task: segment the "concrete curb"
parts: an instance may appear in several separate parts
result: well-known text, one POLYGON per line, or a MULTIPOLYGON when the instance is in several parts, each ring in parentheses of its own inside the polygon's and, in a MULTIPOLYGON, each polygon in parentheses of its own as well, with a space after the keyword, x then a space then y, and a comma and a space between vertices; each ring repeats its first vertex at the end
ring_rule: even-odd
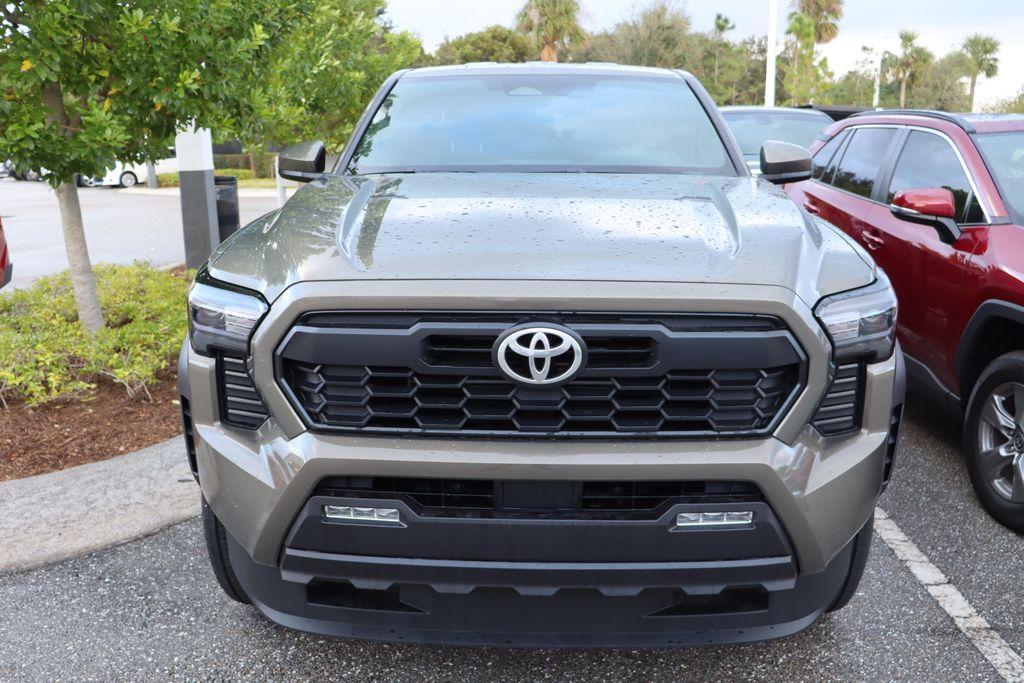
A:
POLYGON ((199 490, 188 468, 183 439, 179 436, 153 446, 105 461, 83 465, 56 472, 0 483, 0 535, 4 549, 0 556, 0 574, 26 570, 81 555, 148 535, 199 514, 199 490))

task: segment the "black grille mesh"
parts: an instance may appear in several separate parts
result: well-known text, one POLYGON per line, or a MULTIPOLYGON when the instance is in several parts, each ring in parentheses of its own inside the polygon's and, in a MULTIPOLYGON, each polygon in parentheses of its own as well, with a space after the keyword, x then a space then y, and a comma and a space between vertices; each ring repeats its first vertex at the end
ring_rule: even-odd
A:
POLYGON ((754 483, 739 481, 704 481, 700 480, 545 482, 399 477, 338 476, 326 478, 319 483, 312 495, 339 497, 397 499, 407 503, 423 516, 460 515, 464 516, 495 515, 521 516, 532 511, 584 516, 616 514, 633 518, 637 516, 656 517, 672 504, 683 503, 691 504, 763 501, 763 494, 754 483), (529 505, 521 502, 523 491, 531 491, 529 505), (521 496, 513 501, 508 488, 513 486, 521 496))
POLYGON ((315 425, 362 430, 445 433, 523 433, 581 435, 655 432, 662 434, 753 432, 769 425, 797 383, 797 369, 792 366, 762 370, 706 370, 669 373, 653 377, 576 379, 559 388, 526 388, 495 377, 419 374, 407 368, 313 365, 289 361, 284 368, 286 379, 315 425))
MULTIPOLYGON (((710 436, 740 437, 766 433, 778 420, 802 385, 804 356, 781 320, 769 316, 717 314, 669 314, 542 312, 316 312, 302 316, 277 352, 277 371, 280 384, 311 429, 323 431, 440 436, 538 436, 611 438, 625 434, 680 438, 710 436), (527 386, 508 379, 495 366, 492 353, 500 333, 523 323, 561 325, 580 335, 586 348, 587 360, 576 378, 557 386, 527 386)), ((551 363, 569 362, 568 355, 551 363)), ((526 362, 518 356, 505 360, 526 362)))

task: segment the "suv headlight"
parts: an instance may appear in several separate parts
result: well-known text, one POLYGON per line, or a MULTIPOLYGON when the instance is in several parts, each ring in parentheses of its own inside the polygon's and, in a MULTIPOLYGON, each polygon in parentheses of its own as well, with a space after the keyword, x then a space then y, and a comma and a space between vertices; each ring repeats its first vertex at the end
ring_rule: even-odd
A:
POLYGON ((827 331, 833 345, 834 357, 838 361, 864 357, 869 363, 888 359, 893 353, 896 339, 895 330, 897 315, 897 300, 888 278, 882 270, 878 268, 876 281, 868 286, 823 298, 815 308, 815 314, 827 331))
POLYGON ((189 321, 189 331, 191 343, 196 352, 206 355, 212 355, 211 348, 247 353, 250 337, 257 324, 269 308, 261 297, 254 292, 213 279, 204 266, 198 273, 188 295, 189 321))

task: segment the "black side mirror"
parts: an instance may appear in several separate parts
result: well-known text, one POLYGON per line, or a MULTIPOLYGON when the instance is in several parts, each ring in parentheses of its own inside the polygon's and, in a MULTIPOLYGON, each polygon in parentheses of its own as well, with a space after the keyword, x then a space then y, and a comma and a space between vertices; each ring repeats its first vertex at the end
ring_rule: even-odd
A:
POLYGON ((278 172, 283 178, 300 182, 307 182, 322 174, 325 170, 326 156, 326 150, 322 140, 291 145, 280 150, 278 157, 278 172))
POLYGON ((760 152, 760 161, 761 177, 770 182, 777 184, 782 184, 806 180, 811 177, 812 169, 812 160, 808 150, 800 146, 784 142, 769 140, 762 145, 760 152))

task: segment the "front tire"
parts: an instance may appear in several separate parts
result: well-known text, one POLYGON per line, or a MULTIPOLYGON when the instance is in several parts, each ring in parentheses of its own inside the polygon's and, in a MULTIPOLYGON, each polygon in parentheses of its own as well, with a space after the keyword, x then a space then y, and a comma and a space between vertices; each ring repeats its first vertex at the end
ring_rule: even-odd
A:
POLYGON ((222 589, 231 599, 244 604, 251 604, 248 597, 238 581, 230 562, 228 551, 227 532, 210 507, 203 496, 201 502, 202 517, 205 541, 212 569, 219 585, 222 589))
POLYGON ((1015 532, 1024 534, 1024 351, 1002 355, 985 368, 975 385, 966 412, 964 429, 967 466, 973 487, 983 507, 994 519, 1015 532))
POLYGON ((137 176, 132 172, 123 172, 119 178, 119 184, 121 187, 128 188, 135 186, 138 182, 137 176))

